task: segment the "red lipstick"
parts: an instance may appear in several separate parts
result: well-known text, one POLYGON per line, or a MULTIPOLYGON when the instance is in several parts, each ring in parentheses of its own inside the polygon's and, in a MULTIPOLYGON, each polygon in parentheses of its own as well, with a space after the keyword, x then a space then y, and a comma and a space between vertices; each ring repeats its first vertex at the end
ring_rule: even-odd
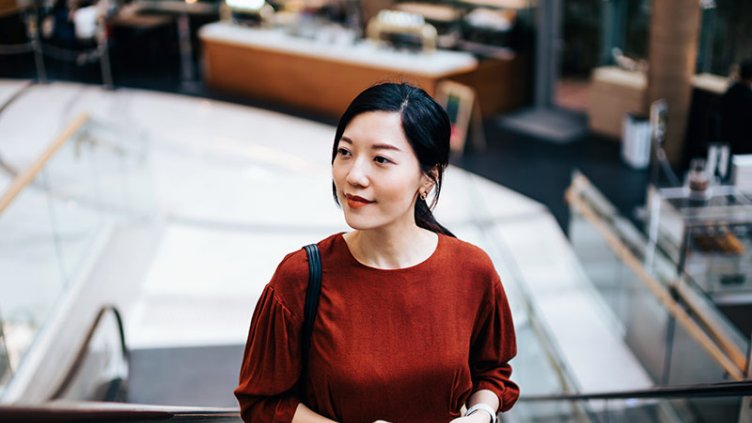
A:
POLYGON ((345 194, 345 196, 347 200, 348 205, 350 208, 357 209, 365 206, 369 204, 373 203, 373 201, 370 201, 358 196, 351 195, 347 194, 345 194))

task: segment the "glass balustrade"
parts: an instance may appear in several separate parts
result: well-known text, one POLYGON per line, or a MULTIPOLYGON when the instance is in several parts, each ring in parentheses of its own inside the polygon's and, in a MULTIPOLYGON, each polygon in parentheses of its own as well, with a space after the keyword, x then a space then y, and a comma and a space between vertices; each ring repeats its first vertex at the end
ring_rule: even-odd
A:
MULTIPOLYGON (((0 350, 0 394, 18 368, 51 314, 64 295, 72 290, 93 264, 107 239, 109 228, 125 220, 147 219, 153 216, 154 204, 150 188, 146 142, 143 136, 104 122, 89 120, 74 131, 36 174, 29 174, 31 181, 0 214, 0 350)), ((23 170, 17 177, 24 177, 23 170)))
MULTIPOLYGON (((623 338, 657 385, 681 385, 743 379, 745 375, 749 339, 737 329, 713 302, 711 298, 687 274, 678 271, 674 260, 633 225, 616 213, 612 205, 581 175, 575 175, 569 197, 571 209, 570 239, 576 253, 591 281, 618 318, 623 338), (675 304, 676 313, 672 313, 667 303, 675 304)), ((741 398, 726 399, 693 399, 659 402, 662 408, 669 408, 679 421, 713 422, 718 421, 737 421, 741 398)))
POLYGON ((658 398, 638 399, 634 398, 624 399, 613 399, 538 401, 531 403, 538 407, 552 407, 560 403, 569 403, 570 408, 577 408, 589 410, 587 414, 566 413, 565 407, 563 413, 533 420, 526 420, 541 423, 579 423, 583 422, 602 423, 663 422, 726 422, 733 423, 738 422, 739 400, 734 398, 695 398, 688 397, 674 399, 658 398), (723 405, 722 409, 735 409, 738 414, 731 416, 719 409, 719 405, 723 405))

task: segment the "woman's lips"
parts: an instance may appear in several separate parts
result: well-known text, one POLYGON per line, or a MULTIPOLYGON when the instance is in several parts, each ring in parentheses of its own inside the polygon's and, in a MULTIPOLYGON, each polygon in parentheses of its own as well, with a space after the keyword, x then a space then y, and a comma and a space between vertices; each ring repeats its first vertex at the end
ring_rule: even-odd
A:
POLYGON ((350 208, 358 209, 370 204, 374 201, 370 201, 358 196, 354 196, 346 194, 347 203, 350 208))

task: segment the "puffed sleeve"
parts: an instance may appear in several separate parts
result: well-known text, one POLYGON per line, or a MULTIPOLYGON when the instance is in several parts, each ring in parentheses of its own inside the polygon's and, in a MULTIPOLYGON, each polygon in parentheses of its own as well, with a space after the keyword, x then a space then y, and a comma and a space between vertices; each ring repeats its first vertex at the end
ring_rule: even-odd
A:
POLYGON ((471 340, 470 367, 473 384, 473 392, 483 389, 488 389, 495 393, 500 401, 500 411, 506 411, 511 408, 519 396, 519 386, 510 379, 512 371, 509 361, 516 355, 516 341, 512 317, 505 293, 497 274, 494 271, 492 279, 493 285, 484 311, 480 314, 471 340))
POLYGON ((285 306, 274 286, 274 278, 278 278, 279 269, 272 281, 265 288, 257 304, 253 315, 240 373, 239 384, 234 392, 240 405, 242 419, 248 423, 289 423, 292 419, 299 402, 296 386, 301 372, 300 337, 302 321, 285 306))

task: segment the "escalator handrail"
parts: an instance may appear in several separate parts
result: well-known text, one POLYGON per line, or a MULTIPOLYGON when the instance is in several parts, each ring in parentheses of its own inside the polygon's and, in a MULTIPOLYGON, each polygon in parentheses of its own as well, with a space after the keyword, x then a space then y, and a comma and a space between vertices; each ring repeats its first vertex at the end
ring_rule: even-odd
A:
POLYGON ((45 167, 48 161, 61 149, 63 145, 79 131, 90 119, 89 115, 84 113, 80 115, 61 133, 56 138, 44 152, 30 167, 19 174, 12 182, 4 193, 0 193, 0 214, 2 214, 15 199, 24 189, 27 186, 33 182, 36 177, 45 167))
POLYGON ((706 383, 687 385, 680 385, 658 386, 650 389, 606 392, 538 395, 521 396, 518 401, 527 402, 562 401, 629 399, 661 399, 727 397, 737 397, 752 396, 752 379, 743 381, 706 383))
POLYGON ((87 334, 76 355, 74 362, 68 370, 64 378, 54 393, 50 396, 50 400, 60 399, 70 386, 77 375, 86 357, 89 346, 100 324, 106 313, 112 312, 116 320, 123 359, 128 363, 129 353, 125 338, 125 334, 123 322, 121 314, 115 305, 106 305, 101 307, 89 329, 87 334))
MULTIPOLYGON (((76 421, 96 421, 100 422, 119 421, 170 420, 178 417, 181 421, 241 421, 238 408, 157 406, 130 404, 87 402, 54 402, 39 406, 0 406, 0 421, 12 417, 16 420, 43 422, 76 421)), ((715 398, 752 396, 752 379, 747 381, 723 382, 687 385, 662 386, 649 389, 609 392, 541 395, 529 395, 520 397, 519 402, 536 402, 600 400, 659 399, 715 398)))
POLYGON ((177 419, 184 421, 190 420, 206 422, 213 421, 219 422, 234 421, 241 422, 238 408, 154 406, 150 405, 110 403, 92 402, 53 402, 41 405, 22 405, 0 406, 0 421, 23 421, 40 423, 53 422, 103 422, 116 421, 120 422, 165 421, 177 419))

